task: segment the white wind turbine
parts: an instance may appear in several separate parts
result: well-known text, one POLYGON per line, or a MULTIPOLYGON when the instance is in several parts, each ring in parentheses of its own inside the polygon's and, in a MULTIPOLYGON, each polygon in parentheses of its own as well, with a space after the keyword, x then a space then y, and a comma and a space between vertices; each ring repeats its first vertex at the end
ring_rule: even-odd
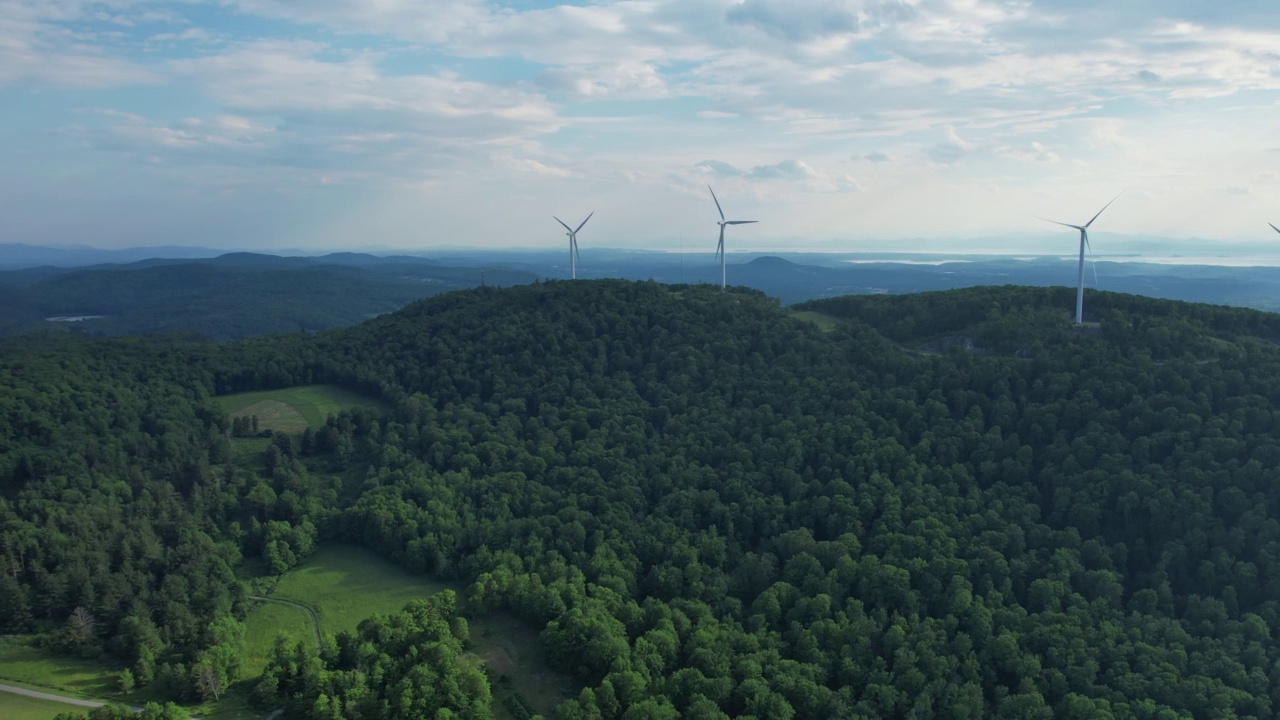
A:
POLYGON ((1120 195, 1118 195, 1109 202, 1083 226, 1071 224, 1040 218, 1050 222, 1079 230, 1080 234, 1080 241, 1078 275, 1078 284, 1075 319, 1076 326, 1082 324, 1083 297, 1084 285, 1084 264, 1086 248, 1091 252, 1091 246, 1088 239, 1087 230, 1091 225, 1120 195))
POLYGON ((720 216, 719 227, 719 239, 717 249, 717 255, 719 260, 721 272, 721 286, 722 292, 725 288, 726 282, 725 248, 724 244, 725 226, 729 225, 748 224, 759 222, 754 220, 750 221, 741 220, 727 221, 718 200, 710 186, 708 185, 716 205, 720 216))
POLYGON ((571 272, 571 278, 576 280, 576 273, 577 265, 580 260, 578 253, 578 248, 576 235, 593 215, 593 210, 579 225, 576 229, 571 228, 557 217, 552 217, 565 228, 569 239, 569 248, 571 272))

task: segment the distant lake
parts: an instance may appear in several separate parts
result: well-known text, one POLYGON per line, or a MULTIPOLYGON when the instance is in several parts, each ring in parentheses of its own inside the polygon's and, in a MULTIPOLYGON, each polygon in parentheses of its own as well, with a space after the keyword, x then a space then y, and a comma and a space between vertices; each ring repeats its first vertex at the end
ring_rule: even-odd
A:
POLYGON ((46 321, 53 322, 80 322, 88 320, 103 318, 108 317, 104 315, 76 315, 72 316, 58 316, 46 318, 46 321))
POLYGON ((854 264, 893 264, 916 265, 929 265, 933 266, 951 263, 971 263, 976 261, 969 259, 957 259, 923 260, 885 259, 856 259, 854 260, 847 260, 843 262, 854 264))
MULTIPOLYGON (((1109 255, 1099 254, 1092 257, 1095 262, 1197 266, 1250 267, 1280 267, 1280 256, 1223 255, 1219 256, 1187 255, 1161 255, 1117 254, 1109 255)), ((864 258, 842 261, 851 264, 887 264, 933 266, 955 263, 969 263, 989 261, 1012 260, 1031 262, 1050 260, 1073 261, 1078 260, 1078 255, 1016 255, 998 255, 970 256, 966 258, 950 258, 921 260, 892 257, 869 259, 864 258)))

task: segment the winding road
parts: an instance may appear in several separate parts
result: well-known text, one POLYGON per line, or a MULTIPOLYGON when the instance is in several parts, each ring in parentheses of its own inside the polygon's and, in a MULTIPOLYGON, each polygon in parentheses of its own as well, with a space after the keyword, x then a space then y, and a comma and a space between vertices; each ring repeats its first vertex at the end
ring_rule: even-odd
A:
MULTIPOLYGON (((106 702, 76 698, 9 685, 0 684, 0 692, 14 694, 32 698, 51 701, 88 708, 95 708, 103 706, 106 702)), ((141 710, 135 707, 135 711, 141 710)))

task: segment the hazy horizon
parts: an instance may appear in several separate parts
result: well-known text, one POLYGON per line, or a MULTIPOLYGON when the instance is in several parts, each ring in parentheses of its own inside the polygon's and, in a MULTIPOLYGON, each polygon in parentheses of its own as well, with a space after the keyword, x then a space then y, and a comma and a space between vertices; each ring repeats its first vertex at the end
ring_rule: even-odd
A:
MULTIPOLYGON (((991 238, 985 240, 959 239, 943 243, 916 243, 915 239, 880 241, 885 247, 875 247, 872 243, 834 240, 803 245, 800 240, 780 247, 763 241, 730 243, 726 253, 730 257, 779 255, 848 257, 843 263, 896 262, 903 264, 937 264, 950 261, 981 261, 1005 259, 1076 259, 1077 239, 1068 237, 1066 243, 1052 237, 1038 241, 991 238)), ((334 253, 361 253, 386 256, 401 255, 428 257, 515 255, 545 257, 567 252, 561 243, 518 246, 469 246, 447 245, 396 248, 383 245, 373 245, 326 248, 287 247, 275 248, 219 247, 170 245, 105 248, 86 244, 46 245, 0 243, 0 265, 38 265, 38 261, 21 261, 22 257, 49 258, 64 254, 68 263, 131 262, 146 259, 198 259, 243 252, 285 256, 322 256, 334 253)), ((1240 267, 1280 267, 1280 242, 1242 243, 1163 239, 1144 236, 1133 238, 1109 238, 1104 244, 1094 237, 1091 261, 1144 264, 1240 267)), ((579 244, 589 265, 591 252, 652 254, 657 256, 690 255, 714 255, 712 243, 685 241, 682 247, 680 241, 656 241, 652 246, 579 244)))

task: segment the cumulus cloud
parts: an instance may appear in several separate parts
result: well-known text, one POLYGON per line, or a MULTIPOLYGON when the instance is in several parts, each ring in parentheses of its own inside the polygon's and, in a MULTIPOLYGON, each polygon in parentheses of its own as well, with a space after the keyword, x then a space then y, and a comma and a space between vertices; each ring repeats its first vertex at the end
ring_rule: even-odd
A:
POLYGON ((874 151, 865 155, 862 159, 874 163, 883 163, 890 162, 891 160, 890 156, 883 152, 879 151, 874 151))
POLYGON ((722 177, 743 177, 761 180, 807 180, 818 176, 817 172, 805 162, 795 159, 791 159, 772 164, 755 166, 748 170, 741 170, 728 163, 715 160, 708 160, 697 163, 694 167, 722 177))
POLYGON ((741 177, 744 173, 729 163, 713 160, 706 160, 696 164, 694 167, 722 177, 741 177))
POLYGON ((762 179, 807 180, 818 176, 815 170, 801 160, 786 160, 775 164, 754 167, 748 175, 753 178, 762 179))

